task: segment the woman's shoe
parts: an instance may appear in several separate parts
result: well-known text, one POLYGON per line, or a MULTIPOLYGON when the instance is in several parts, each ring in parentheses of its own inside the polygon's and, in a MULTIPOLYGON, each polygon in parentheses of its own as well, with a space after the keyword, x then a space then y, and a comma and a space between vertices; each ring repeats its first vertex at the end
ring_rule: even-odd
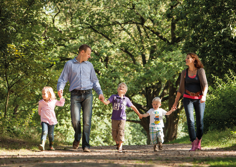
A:
POLYGON ((198 140, 197 149, 200 150, 201 150, 201 140, 202 139, 198 140))
POLYGON ((188 151, 194 151, 198 148, 197 147, 198 142, 196 138, 192 143, 192 148, 188 151))

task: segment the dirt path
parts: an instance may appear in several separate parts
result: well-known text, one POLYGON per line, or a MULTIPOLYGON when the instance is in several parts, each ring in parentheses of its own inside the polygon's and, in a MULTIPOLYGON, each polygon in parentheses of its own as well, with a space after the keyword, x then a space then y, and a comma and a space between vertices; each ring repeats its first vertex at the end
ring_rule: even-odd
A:
MULTIPOLYGON (((193 160, 200 159, 208 157, 212 158, 221 157, 232 157, 236 158, 236 151, 225 151, 221 149, 204 149, 201 151, 189 152, 190 145, 182 144, 163 144, 163 151, 153 152, 153 146, 149 145, 137 146, 124 146, 124 153, 117 153, 115 146, 107 146, 91 147, 91 153, 84 153, 80 147, 77 151, 71 148, 73 147, 60 147, 56 148, 56 151, 42 151, 44 152, 26 150, 6 151, 0 151, 0 166, 12 166, 16 167, 43 166, 57 167, 78 166, 100 166, 105 167, 128 166, 148 166, 194 166, 193 160)), ((205 164, 197 164, 200 166, 208 166, 205 164)))

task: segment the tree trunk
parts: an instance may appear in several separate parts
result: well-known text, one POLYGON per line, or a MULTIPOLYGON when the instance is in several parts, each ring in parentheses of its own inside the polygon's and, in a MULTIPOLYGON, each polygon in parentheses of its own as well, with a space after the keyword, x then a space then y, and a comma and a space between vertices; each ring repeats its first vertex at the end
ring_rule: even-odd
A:
POLYGON ((9 89, 7 94, 5 106, 4 118, 6 118, 6 117, 8 106, 10 93, 9 89))
MULTIPOLYGON (((166 142, 171 141, 177 138, 177 134, 179 118, 180 109, 178 109, 175 111, 170 115, 166 117, 166 122, 164 130, 165 138, 165 140, 166 142)), ((169 109, 171 109, 174 103, 177 89, 173 85, 173 84, 169 82, 169 109)))
POLYGON ((147 118, 143 118, 141 119, 141 123, 140 123, 142 127, 143 127, 147 134, 147 145, 150 144, 150 138, 149 127, 149 123, 150 121, 148 116, 147 118))

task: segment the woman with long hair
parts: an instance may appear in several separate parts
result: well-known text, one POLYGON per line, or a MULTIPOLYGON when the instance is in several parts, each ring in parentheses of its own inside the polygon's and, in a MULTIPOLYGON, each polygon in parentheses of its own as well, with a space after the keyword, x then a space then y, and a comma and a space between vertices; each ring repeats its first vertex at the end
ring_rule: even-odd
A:
POLYGON ((191 142, 192 142, 192 147, 189 151, 201 150, 201 142, 203 134, 203 121, 205 106, 206 97, 208 89, 208 85, 204 68, 203 64, 195 53, 188 53, 185 61, 188 68, 182 71, 181 76, 180 83, 176 98, 172 108, 175 109, 177 108, 177 104, 182 94, 183 96, 183 104, 187 118, 188 130, 191 142), (194 117, 193 110, 195 110, 196 119, 196 123, 197 127, 195 132, 195 130, 194 117))

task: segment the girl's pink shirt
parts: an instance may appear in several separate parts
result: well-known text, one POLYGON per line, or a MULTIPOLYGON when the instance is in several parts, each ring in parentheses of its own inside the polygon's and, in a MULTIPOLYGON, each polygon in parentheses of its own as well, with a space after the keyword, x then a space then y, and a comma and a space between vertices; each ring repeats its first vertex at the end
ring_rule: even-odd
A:
POLYGON ((60 101, 56 100, 50 100, 47 102, 46 103, 43 99, 39 101, 38 112, 38 113, 41 117, 41 122, 44 122, 49 124, 50 125, 54 125, 58 123, 56 117, 55 112, 54 110, 56 105, 59 106, 64 106, 65 100, 64 98, 60 98, 60 101))

